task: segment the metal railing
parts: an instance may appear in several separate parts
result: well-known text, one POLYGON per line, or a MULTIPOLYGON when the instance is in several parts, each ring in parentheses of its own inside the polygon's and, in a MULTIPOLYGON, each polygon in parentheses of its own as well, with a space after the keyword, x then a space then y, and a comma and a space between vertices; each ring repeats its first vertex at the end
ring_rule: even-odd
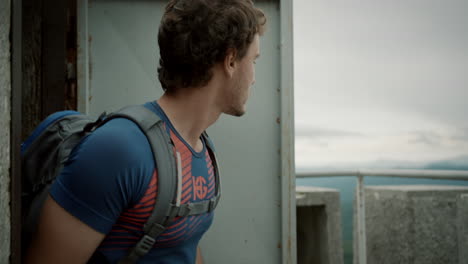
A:
POLYGON ((358 254, 357 258, 359 264, 367 264, 366 241, 365 216, 365 205, 364 184, 363 180, 365 176, 376 177, 387 177, 410 178, 438 179, 449 180, 461 180, 468 181, 468 171, 446 170, 382 170, 361 169, 357 170, 342 170, 324 171, 302 172, 296 173, 296 178, 309 178, 332 177, 357 177, 357 195, 356 199, 357 205, 357 224, 358 254))

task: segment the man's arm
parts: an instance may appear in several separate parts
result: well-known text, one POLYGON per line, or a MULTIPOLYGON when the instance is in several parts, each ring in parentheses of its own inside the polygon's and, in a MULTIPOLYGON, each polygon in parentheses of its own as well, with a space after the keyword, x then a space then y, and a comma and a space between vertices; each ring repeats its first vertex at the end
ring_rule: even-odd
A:
POLYGON ((200 247, 198 247, 197 250, 196 260, 196 264, 203 264, 203 258, 202 256, 200 247))
POLYGON ((67 212, 49 196, 46 200, 40 216, 37 232, 27 253, 25 263, 31 264, 53 263, 81 264, 87 262, 103 239, 105 235, 96 231, 67 212))

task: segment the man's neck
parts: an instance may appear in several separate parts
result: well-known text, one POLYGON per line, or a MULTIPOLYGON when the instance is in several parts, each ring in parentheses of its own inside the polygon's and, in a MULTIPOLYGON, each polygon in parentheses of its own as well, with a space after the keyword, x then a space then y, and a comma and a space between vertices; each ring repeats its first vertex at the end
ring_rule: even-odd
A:
POLYGON ((218 119, 221 113, 216 107, 213 97, 202 88, 189 88, 184 91, 171 94, 165 93, 162 97, 157 100, 159 105, 164 111, 175 128, 188 144, 196 151, 202 151, 203 146, 200 140, 200 137, 203 132, 218 119))

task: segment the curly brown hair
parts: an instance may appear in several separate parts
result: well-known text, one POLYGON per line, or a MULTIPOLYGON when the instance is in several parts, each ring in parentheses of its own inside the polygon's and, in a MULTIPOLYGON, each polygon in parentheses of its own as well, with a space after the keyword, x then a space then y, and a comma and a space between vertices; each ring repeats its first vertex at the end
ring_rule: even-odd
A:
POLYGON ((173 0, 168 3, 159 28, 158 39, 160 50, 160 58, 158 70, 158 76, 164 90, 169 93, 181 88, 202 86, 207 84, 212 77, 212 68, 215 64, 224 60, 228 50, 232 49, 236 51, 236 59, 242 59, 245 55, 256 34, 262 35, 265 29, 266 17, 260 9, 256 8, 251 0, 173 0))

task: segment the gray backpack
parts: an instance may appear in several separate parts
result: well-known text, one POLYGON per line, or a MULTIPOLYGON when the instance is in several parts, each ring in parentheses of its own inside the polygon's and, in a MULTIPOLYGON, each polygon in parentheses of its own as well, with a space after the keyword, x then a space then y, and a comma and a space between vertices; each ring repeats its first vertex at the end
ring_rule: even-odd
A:
MULTIPOLYGON (((175 218, 179 216, 183 217, 211 212, 216 208, 220 198, 220 190, 219 171, 212 143, 204 131, 202 136, 212 160, 215 174, 216 190, 214 199, 186 204, 180 204, 181 181, 182 177, 180 155, 176 155, 173 151, 173 143, 159 116, 143 106, 138 105, 124 108, 108 115, 104 113, 96 120, 74 111, 63 111, 52 114, 41 123, 21 146, 22 178, 22 212, 23 218, 22 239, 23 249, 27 248, 35 231, 38 217, 51 185, 62 169, 64 164, 72 150, 80 141, 84 137, 105 123, 115 118, 126 118, 137 124, 149 141, 158 170, 158 193, 155 207, 143 228, 144 234, 141 238, 123 259, 118 263, 136 263, 138 259, 148 253, 155 243, 157 238, 175 218)), ((91 260, 96 257, 96 253, 91 260)))

